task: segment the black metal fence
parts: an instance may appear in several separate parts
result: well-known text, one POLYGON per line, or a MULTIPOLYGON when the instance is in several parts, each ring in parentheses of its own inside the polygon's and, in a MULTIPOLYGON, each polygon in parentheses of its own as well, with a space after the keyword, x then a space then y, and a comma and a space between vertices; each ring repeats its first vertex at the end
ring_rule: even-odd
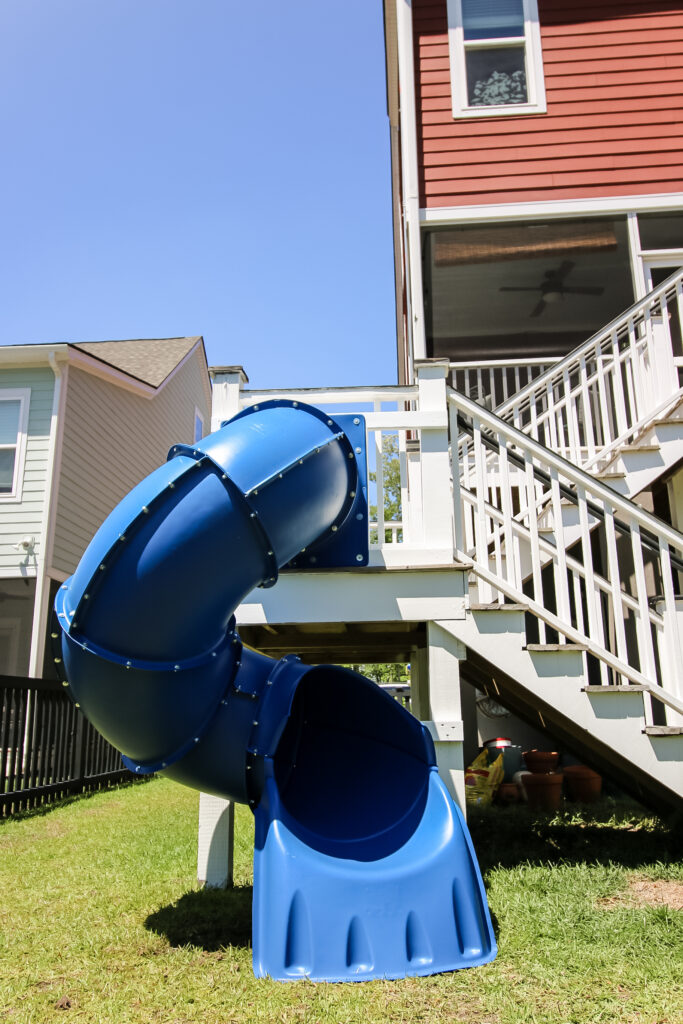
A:
POLYGON ((57 681, 0 675, 0 817, 56 800, 67 795, 105 786, 134 776, 121 766, 120 754, 90 724, 67 696, 61 683, 57 681))

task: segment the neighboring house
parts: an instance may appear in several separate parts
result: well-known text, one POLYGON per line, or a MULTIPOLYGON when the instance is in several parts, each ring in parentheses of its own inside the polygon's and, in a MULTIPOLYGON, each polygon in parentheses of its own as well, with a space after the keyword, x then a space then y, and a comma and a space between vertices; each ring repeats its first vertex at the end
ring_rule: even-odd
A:
POLYGON ((73 572, 85 548, 104 518, 134 485, 163 461, 172 442, 191 443, 210 430, 211 392, 202 337, 60 344, 17 345, 0 348, 0 674, 39 677, 54 674, 46 643, 49 615, 57 586, 73 572))

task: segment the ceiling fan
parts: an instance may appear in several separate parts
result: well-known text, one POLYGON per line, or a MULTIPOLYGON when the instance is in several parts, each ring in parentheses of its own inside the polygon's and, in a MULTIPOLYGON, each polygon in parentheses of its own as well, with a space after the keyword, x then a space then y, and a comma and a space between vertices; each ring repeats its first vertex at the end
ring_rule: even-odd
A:
POLYGON ((555 303, 562 300, 567 294, 586 295, 601 295, 604 291, 604 287, 594 286, 572 287, 565 285, 564 281, 576 264, 571 261, 563 261, 558 270, 549 270, 544 273, 544 278, 538 286, 529 287, 501 286, 498 291, 514 292, 531 291, 540 291, 541 295, 540 300, 531 312, 530 317, 539 317, 545 309, 547 304, 555 303))

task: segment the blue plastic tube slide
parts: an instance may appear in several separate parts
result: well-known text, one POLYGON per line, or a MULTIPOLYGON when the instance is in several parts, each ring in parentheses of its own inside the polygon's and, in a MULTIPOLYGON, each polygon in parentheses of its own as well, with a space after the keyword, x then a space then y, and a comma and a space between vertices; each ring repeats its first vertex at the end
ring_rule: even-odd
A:
POLYGON ((483 883, 465 823, 438 774, 432 741, 424 726, 373 682, 342 667, 304 665, 293 654, 277 662, 244 646, 235 630, 234 610, 254 587, 275 585, 280 567, 362 565, 367 562, 367 492, 363 417, 332 417, 303 403, 276 401, 247 409, 194 446, 175 445, 166 463, 135 487, 111 513, 91 542, 73 576, 59 590, 55 608, 64 681, 70 695, 97 729, 122 752, 124 763, 136 773, 159 772, 183 784, 250 805, 255 816, 253 962, 257 977, 343 981, 423 975, 483 964, 497 955, 483 883))

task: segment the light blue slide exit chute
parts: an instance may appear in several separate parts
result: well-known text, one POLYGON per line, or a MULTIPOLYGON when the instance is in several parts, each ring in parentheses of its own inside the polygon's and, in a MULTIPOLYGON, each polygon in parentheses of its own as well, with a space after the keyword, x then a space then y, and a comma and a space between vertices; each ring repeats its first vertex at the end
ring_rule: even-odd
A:
POLYGON ((158 772, 196 789, 249 804, 255 814, 253 964, 258 977, 343 981, 423 975, 483 964, 497 955, 483 884, 465 822, 437 773, 432 739, 420 723, 372 681, 338 666, 305 666, 294 655, 277 662, 243 646, 235 628, 234 610, 255 586, 274 586, 280 568, 304 560, 319 567, 367 564, 367 500, 364 423, 361 417, 331 417, 303 403, 276 400, 246 410, 194 446, 175 445, 167 462, 135 487, 108 517, 91 542, 73 576, 59 590, 55 609, 61 629, 61 656, 69 693, 93 724, 123 755, 124 762, 134 773, 158 772))

